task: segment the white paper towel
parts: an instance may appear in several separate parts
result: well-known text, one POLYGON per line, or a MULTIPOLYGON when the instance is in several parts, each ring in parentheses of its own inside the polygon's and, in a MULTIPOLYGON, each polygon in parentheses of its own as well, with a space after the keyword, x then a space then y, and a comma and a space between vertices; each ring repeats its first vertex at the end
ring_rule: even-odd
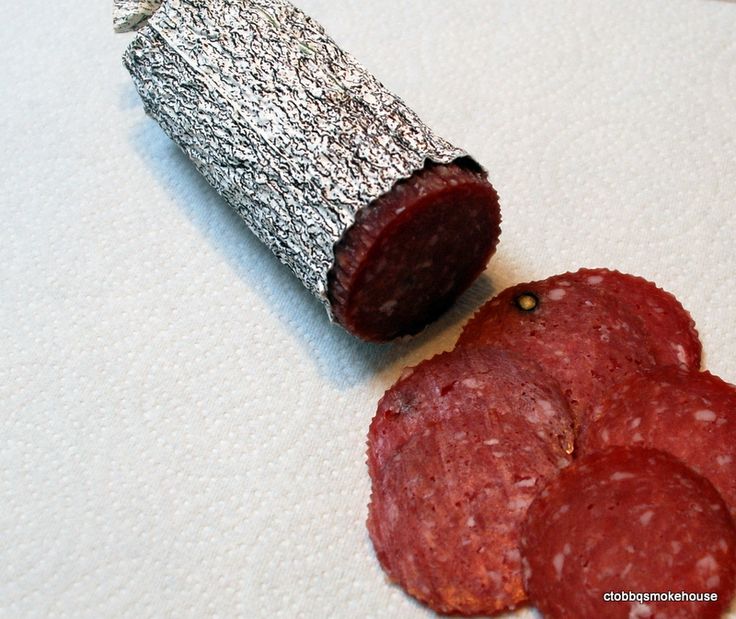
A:
POLYGON ((365 435, 378 398, 406 365, 451 347, 464 319, 496 289, 581 266, 608 266, 644 275, 677 294, 699 323, 709 369, 736 382, 736 289, 732 283, 736 265, 736 4, 714 0, 503 2, 484 0, 349 1, 305 0, 298 2, 441 133, 474 153, 487 166, 503 200, 503 241, 489 271, 446 318, 408 345, 374 346, 360 343, 328 323, 320 306, 242 225, 144 112, 119 59, 130 36, 113 35, 108 4, 26 1, 18 11, 5 11, 0 49, 1 209, 4 233, 0 249, 0 525, 0 616, 52 616, 425 617, 428 612, 384 580, 364 528, 369 487, 364 459, 365 435))

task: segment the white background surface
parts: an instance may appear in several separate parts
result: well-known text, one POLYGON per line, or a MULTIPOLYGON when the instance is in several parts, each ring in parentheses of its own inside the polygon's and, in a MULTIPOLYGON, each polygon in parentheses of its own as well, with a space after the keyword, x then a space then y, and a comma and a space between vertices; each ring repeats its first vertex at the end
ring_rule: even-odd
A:
POLYGON ((386 346, 363 345, 327 322, 322 309, 244 227, 144 112, 119 58, 131 36, 112 35, 109 3, 29 0, 4 11, 0 44, 0 215, 0 616, 65 616, 422 617, 429 613, 383 580, 364 527, 370 485, 364 463, 365 435, 378 398, 405 366, 451 346, 464 320, 494 289, 582 266, 607 266, 645 275, 675 293, 698 321, 709 369, 736 382, 736 251, 736 4, 716 0, 542 1, 440 0, 302 1, 298 3, 442 133, 485 163, 501 196, 504 217, 502 242, 488 272, 447 317, 410 344, 386 346))

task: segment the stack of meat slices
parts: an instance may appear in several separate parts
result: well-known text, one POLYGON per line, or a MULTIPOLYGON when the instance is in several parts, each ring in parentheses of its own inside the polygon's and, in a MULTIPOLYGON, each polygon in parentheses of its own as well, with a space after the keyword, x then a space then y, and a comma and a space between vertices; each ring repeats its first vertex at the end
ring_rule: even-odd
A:
POLYGON ((531 602, 548 618, 717 617, 728 607, 736 588, 736 388, 700 369, 701 345, 691 317, 674 297, 644 279, 604 269, 586 269, 508 288, 486 304, 466 326, 455 349, 407 370, 380 402, 368 435, 368 466, 373 485, 367 526, 380 562, 390 579, 438 612, 470 615, 497 614, 531 602))

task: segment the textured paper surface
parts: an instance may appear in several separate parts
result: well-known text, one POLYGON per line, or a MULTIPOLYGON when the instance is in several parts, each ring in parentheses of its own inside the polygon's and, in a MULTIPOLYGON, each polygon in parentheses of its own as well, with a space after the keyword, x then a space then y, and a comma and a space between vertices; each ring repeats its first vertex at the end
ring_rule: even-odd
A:
POLYGON ((364 461, 364 437, 378 398, 405 366, 451 346, 463 321, 496 288, 585 265, 614 267, 648 276, 678 295, 699 323, 709 369, 736 382, 736 292, 734 288, 736 220, 736 4, 716 1, 494 2, 490 0, 398 2, 302 0, 298 3, 441 134, 479 157, 500 192, 504 217, 502 242, 488 272, 448 316, 412 343, 396 346, 363 345, 328 322, 320 305, 246 228, 142 110, 120 57, 129 37, 112 35, 108 4, 27 1, 23 10, 6 14, 0 66, 0 102, 3 239, 0 245, 0 519, 0 617, 70 616, 81 617, 427 617, 429 613, 384 581, 364 529, 369 487, 364 461))

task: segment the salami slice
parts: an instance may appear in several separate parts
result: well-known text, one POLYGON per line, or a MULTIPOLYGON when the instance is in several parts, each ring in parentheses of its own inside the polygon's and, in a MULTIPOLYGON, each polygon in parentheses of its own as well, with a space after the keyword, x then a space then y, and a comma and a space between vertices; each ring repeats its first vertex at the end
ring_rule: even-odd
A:
POLYGON ((373 486, 367 526, 381 565, 391 580, 440 613, 489 614, 513 608, 525 601, 518 545, 520 523, 541 482, 570 462, 572 423, 567 405, 553 380, 536 368, 516 359, 513 355, 488 348, 443 354, 421 364, 392 388, 382 400, 368 436, 368 463, 373 486))
POLYGON ((656 360, 659 365, 673 364, 685 369, 699 369, 701 364, 702 346, 692 317, 672 294, 658 287, 653 283, 641 277, 623 274, 613 271, 606 271, 598 274, 605 279, 601 282, 605 287, 607 293, 615 296, 633 310, 643 321, 649 336, 648 341, 652 348, 656 360))
POLYGON ((416 333, 442 314, 483 270, 495 249, 500 233, 500 212, 497 194, 483 173, 457 164, 430 165, 407 180, 397 183, 392 190, 358 213, 356 222, 345 234, 335 249, 335 265, 329 277, 329 298, 336 320, 349 331, 367 340, 381 341, 416 333))
POLYGON ((655 369, 644 375, 633 378, 617 387, 605 401, 596 419, 583 430, 578 445, 582 453, 588 453, 616 445, 630 445, 660 449, 675 455, 696 471, 709 479, 719 491, 736 519, 736 387, 707 372, 689 372, 673 367, 655 369))
POLYGON ((736 582, 736 530, 722 498, 710 483, 671 455, 655 450, 617 447, 579 459, 545 487, 529 508, 521 542, 525 582, 530 599, 547 619, 578 618, 621 619, 650 617, 685 618, 717 618, 728 607, 736 582), (620 599, 622 594, 664 593, 664 601, 642 598, 624 601, 606 601, 606 597, 620 599), (668 592, 700 595, 699 600, 676 601, 668 599, 668 592), (705 601, 705 593, 717 595, 717 601, 705 601))
POLYGON ((641 278, 603 269, 584 269, 577 272, 554 276, 545 280, 521 284, 505 290, 486 304, 466 326, 458 342, 459 347, 486 344, 516 351, 536 361, 559 381, 569 400, 578 425, 598 405, 614 383, 657 365, 675 364, 694 369, 699 368, 701 346, 691 318, 674 297, 641 278))
POLYGON ((558 445, 566 452, 572 452, 573 437, 569 427, 570 419, 568 405, 556 381, 534 364, 513 353, 490 347, 461 349, 438 355, 416 366, 405 369, 398 381, 386 392, 380 401, 370 427, 368 438, 368 463, 372 470, 379 470, 413 434, 424 430, 426 424, 465 412, 480 414, 492 409, 509 412, 526 419, 536 428, 536 438, 546 443, 558 445))

